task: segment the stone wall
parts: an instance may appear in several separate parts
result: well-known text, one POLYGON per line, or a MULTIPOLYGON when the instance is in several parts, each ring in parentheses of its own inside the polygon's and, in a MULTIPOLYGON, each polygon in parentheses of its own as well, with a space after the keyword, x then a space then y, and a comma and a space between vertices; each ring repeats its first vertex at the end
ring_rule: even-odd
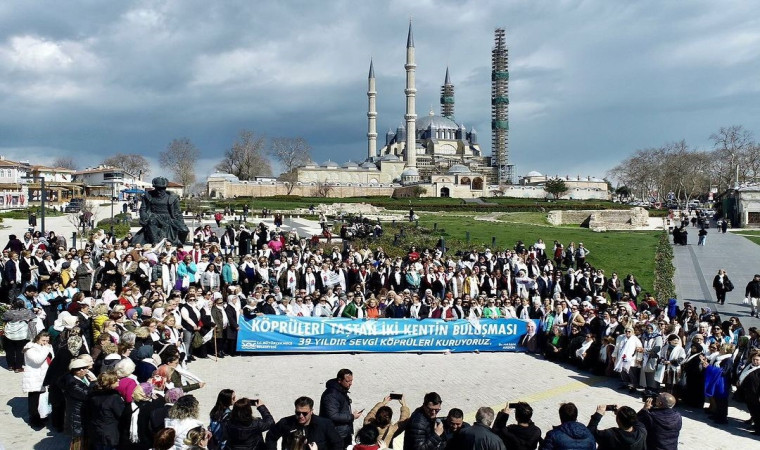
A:
POLYGON ((557 210, 549 212, 547 219, 551 224, 556 226, 563 225, 577 225, 590 228, 595 231, 618 230, 631 230, 645 228, 648 226, 649 213, 646 209, 640 207, 636 207, 628 210, 557 210))
MULTIPOLYGON (((245 182, 233 183, 226 181, 209 181, 208 186, 208 193, 213 198, 258 197, 266 197, 280 195, 288 195, 310 197, 315 197, 316 183, 304 184, 293 187, 291 192, 288 192, 288 186, 281 182, 245 182)), ((327 197, 392 196, 394 185, 353 185, 331 185, 327 197)))

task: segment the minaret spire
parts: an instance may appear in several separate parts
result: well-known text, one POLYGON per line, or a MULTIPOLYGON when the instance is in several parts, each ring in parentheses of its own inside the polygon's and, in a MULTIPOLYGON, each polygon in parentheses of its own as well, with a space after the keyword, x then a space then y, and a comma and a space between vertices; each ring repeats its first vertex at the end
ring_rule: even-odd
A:
POLYGON ((367 158, 371 159, 377 156, 377 140, 376 119, 377 115, 376 106, 376 89, 374 69, 372 59, 371 59, 368 77, 368 89, 367 93, 368 99, 368 111, 367 115, 368 119, 368 130, 367 134, 368 140, 368 151, 367 158))
POLYGON ((406 162, 408 167, 416 167, 416 119, 417 117, 415 109, 416 99, 415 76, 416 67, 415 60, 415 53, 412 29, 412 24, 410 19, 409 29, 407 43, 406 62, 405 66, 406 74, 406 86, 405 90, 406 100, 406 112, 405 116, 406 126, 406 143, 405 147, 406 155, 406 162))
POLYGON ((449 73, 449 69, 447 66, 446 71, 444 85, 441 86, 441 95, 440 99, 441 111, 441 115, 448 118, 453 120, 454 114, 454 103, 455 105, 454 96, 454 86, 451 82, 449 73))

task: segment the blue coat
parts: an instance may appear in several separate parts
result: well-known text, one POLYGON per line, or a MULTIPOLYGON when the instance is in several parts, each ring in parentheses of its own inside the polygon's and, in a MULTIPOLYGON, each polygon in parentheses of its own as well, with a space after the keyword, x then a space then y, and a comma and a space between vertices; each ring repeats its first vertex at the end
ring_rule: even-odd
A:
POLYGON ((596 445, 595 438, 590 430, 582 424, 573 420, 572 422, 566 422, 559 426, 555 427, 547 433, 545 438, 540 448, 542 450, 551 450, 555 449, 570 450, 596 450, 596 445))

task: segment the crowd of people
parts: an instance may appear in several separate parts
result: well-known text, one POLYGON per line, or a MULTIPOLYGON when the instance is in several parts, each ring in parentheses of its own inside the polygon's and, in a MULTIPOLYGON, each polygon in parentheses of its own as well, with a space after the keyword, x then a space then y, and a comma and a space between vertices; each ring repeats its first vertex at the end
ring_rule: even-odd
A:
MULTIPOLYGON (((196 228, 191 245, 139 244, 97 230, 83 249, 68 248, 64 240, 52 232, 45 236, 31 230, 20 239, 12 235, 2 254, 2 296, 11 306, 5 314, 3 342, 9 370, 21 373, 23 390, 28 396, 30 426, 41 427, 47 415, 51 426, 70 435, 73 448, 164 448, 171 443, 177 448, 270 448, 280 438, 293 448, 343 448, 354 442, 359 450, 377 444, 377 435, 369 429, 353 434, 357 412, 346 413, 343 398, 339 403, 341 414, 330 414, 336 405, 321 399, 319 414, 332 421, 331 425, 312 414, 314 401, 304 396, 295 401, 296 415, 275 422, 262 401, 239 399, 228 389, 220 393, 208 427, 201 426, 198 401, 188 393, 205 385, 187 369, 196 358, 235 356, 239 318, 272 315, 359 318, 406 318, 433 320, 516 318, 529 321, 528 332, 519 342, 526 351, 602 374, 621 377, 627 390, 641 390, 656 407, 669 410, 676 401, 701 406, 709 400, 711 414, 718 423, 726 420, 728 398, 736 386, 737 397, 746 402, 756 429, 760 431, 760 355, 757 329, 745 330, 736 316, 724 323, 716 312, 672 303, 662 308, 631 274, 622 277, 593 266, 588 258, 592 251, 580 243, 518 243, 511 249, 451 253, 442 248, 418 249, 412 246, 406 255, 392 258, 380 248, 337 246, 322 249, 296 234, 261 224, 253 228, 227 226, 219 237, 210 226, 196 228), (253 419, 254 407, 261 417, 253 419)), ((434 424, 440 398, 426 396, 423 406, 410 414, 402 400, 400 420, 392 424, 387 401, 366 415, 386 444, 406 429, 405 440, 418 439, 404 448, 435 449, 461 441, 440 437, 452 431, 434 424)), ((472 432, 503 428, 504 417, 484 410, 472 432)), ((326 387, 346 397, 351 382, 344 371, 326 387)), ((513 408, 518 422, 531 419, 524 405, 513 408)), ((563 448, 558 441, 547 433, 542 448, 563 448)), ((632 420, 629 410, 617 411, 621 428, 632 420)), ((537 444, 517 447, 497 431, 508 448, 535 448, 537 444)), ((573 422, 571 411, 560 412, 561 420, 573 422)), ((588 429, 601 444, 599 432, 592 423, 588 429)))

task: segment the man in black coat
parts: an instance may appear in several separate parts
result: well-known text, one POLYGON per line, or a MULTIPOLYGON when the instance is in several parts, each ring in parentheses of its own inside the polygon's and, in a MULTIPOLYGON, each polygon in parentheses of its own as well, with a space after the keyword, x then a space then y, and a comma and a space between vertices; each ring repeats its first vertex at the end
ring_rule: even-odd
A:
POLYGON ((348 395, 353 382, 353 375, 351 370, 343 368, 339 371, 336 378, 326 381, 326 388, 321 397, 320 404, 319 416, 331 420, 334 425, 337 432, 343 441, 343 449, 352 443, 353 433, 353 422, 361 416, 363 411, 352 411, 351 406, 351 400, 348 395))
POLYGON ((490 427, 494 420, 494 412, 492 408, 488 407, 480 407, 477 412, 474 425, 462 430, 454 440, 450 444, 450 448, 455 448, 459 450, 506 450, 504 442, 500 439, 498 435, 492 431, 490 427))
POLYGON ((313 414, 313 400, 308 397, 301 397, 295 400, 295 415, 286 417, 277 422, 274 427, 269 430, 266 437, 266 446, 268 450, 276 450, 278 441, 282 438, 282 448, 295 448, 294 443, 299 441, 305 444, 300 448, 308 448, 307 444, 316 443, 319 450, 340 450, 344 448, 343 442, 331 421, 313 414))
POLYGON ((517 450, 535 450, 541 441, 542 431, 531 421, 533 412, 532 408, 527 402, 519 402, 514 407, 517 424, 507 425, 509 419, 510 403, 501 411, 498 414, 493 424, 492 429, 502 440, 508 449, 517 450))
POLYGON ((445 442, 441 437, 444 431, 442 422, 436 420, 437 413, 440 412, 442 401, 440 396, 434 392, 430 392, 425 395, 422 406, 416 409, 409 418, 405 432, 403 450, 442 450, 445 446, 445 442))
POLYGON ((678 447, 678 440, 682 426, 682 418, 679 412, 673 409, 676 403, 675 397, 668 393, 660 393, 656 399, 648 398, 643 407, 637 414, 639 421, 643 424, 647 431, 647 450, 676 450, 678 447))
POLYGON ((606 410, 606 405, 599 405, 595 413, 591 418, 587 427, 591 431, 595 438, 598 445, 598 450, 643 450, 647 449, 647 431, 643 424, 638 419, 635 411, 631 407, 623 406, 615 411, 617 427, 601 430, 597 428, 606 410))

